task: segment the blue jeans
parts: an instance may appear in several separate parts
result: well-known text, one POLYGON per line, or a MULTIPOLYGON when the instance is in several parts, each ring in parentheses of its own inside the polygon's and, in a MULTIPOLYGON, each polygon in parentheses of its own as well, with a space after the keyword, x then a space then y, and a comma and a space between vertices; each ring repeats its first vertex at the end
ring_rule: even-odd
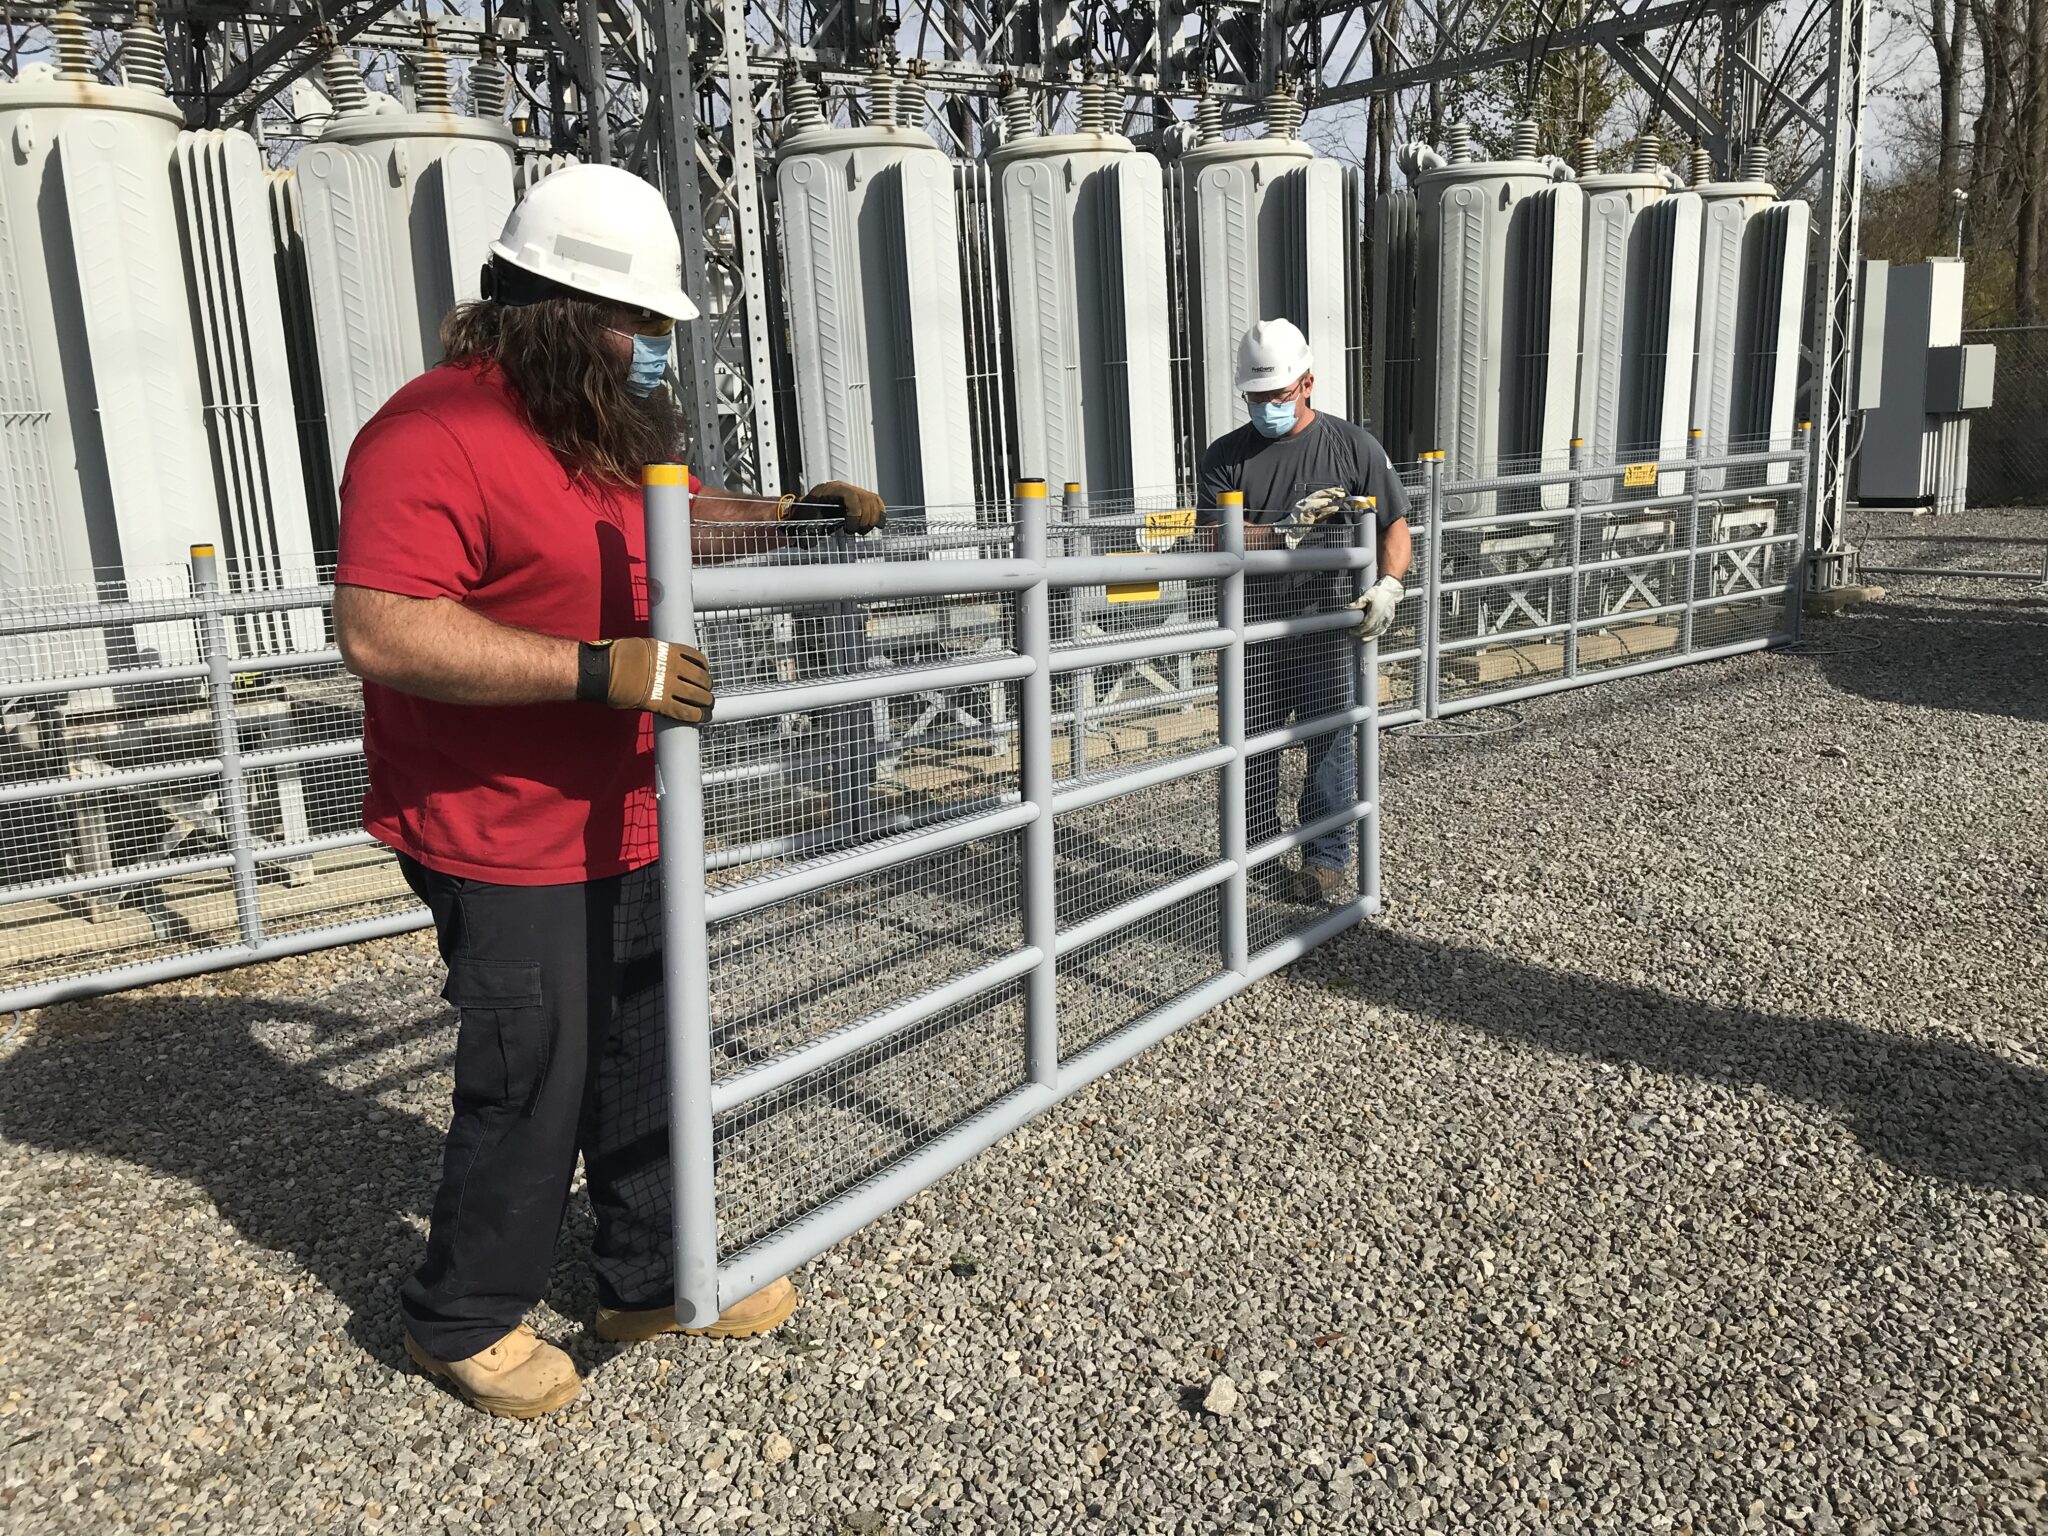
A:
MULTIPOLYGON (((1296 721, 1315 720, 1352 706, 1356 697, 1350 654, 1351 637, 1347 631, 1249 646, 1246 655, 1246 730, 1250 736, 1296 721)), ((1308 824, 1355 803, 1355 727, 1348 727, 1306 742, 1306 772, 1296 808, 1296 825, 1308 824)), ((1278 807, 1280 752, 1268 752, 1252 758, 1247 767, 1247 836, 1253 845, 1281 834, 1278 807)), ((1317 838, 1303 849, 1303 863, 1341 870, 1350 863, 1352 832, 1349 827, 1317 838)))

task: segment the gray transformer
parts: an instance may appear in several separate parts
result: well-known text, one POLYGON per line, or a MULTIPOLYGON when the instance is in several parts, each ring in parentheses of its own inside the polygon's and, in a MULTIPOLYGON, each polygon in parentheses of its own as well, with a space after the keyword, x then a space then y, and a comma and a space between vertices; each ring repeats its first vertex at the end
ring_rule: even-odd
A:
POLYGON ((1198 403, 1195 450, 1245 422, 1248 414, 1235 385, 1235 353, 1238 339, 1257 319, 1286 317, 1303 329, 1315 360, 1315 409, 1346 418, 1353 408, 1347 375, 1350 231, 1345 167, 1321 157, 1294 135, 1300 113, 1299 105, 1279 98, 1269 109, 1269 133, 1254 140, 1212 140, 1191 150, 1174 169, 1183 201, 1198 403))
POLYGON ((1122 136, 1104 131, 1056 135, 1016 134, 992 157, 1014 387, 1017 466, 1021 474, 1086 485, 1097 509, 1128 495, 1140 507, 1163 506, 1176 489, 1161 165, 1122 136))

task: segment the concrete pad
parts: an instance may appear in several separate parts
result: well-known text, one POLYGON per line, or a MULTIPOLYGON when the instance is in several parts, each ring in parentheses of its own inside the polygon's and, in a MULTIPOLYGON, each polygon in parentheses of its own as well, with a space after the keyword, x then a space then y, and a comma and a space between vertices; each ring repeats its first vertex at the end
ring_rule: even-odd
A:
POLYGON ((1880 586, 1864 584, 1809 592, 1805 600, 1804 611, 1808 617, 1830 617, 1870 602, 1878 601, 1887 596, 1887 590, 1880 586))

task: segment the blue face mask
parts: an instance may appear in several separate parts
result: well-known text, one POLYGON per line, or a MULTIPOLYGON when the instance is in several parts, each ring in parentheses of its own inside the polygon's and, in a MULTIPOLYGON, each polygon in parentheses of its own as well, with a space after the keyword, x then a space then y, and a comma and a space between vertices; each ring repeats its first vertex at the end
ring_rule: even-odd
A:
POLYGON ((1297 418, 1297 405, 1291 400, 1249 402, 1250 418, 1259 433, 1268 438, 1279 438, 1293 431, 1297 418))
POLYGON ((627 390, 638 398, 649 395, 665 376, 671 352, 673 338, 672 334, 653 336, 634 334, 633 350, 626 381, 627 390))

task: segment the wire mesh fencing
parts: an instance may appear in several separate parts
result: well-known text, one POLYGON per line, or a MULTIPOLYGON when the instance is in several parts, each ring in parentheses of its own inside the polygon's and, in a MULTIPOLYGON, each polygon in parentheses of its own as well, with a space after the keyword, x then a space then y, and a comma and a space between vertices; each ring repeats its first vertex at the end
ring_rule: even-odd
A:
POLYGON ((0 908, 0 1006, 20 1008, 417 926, 423 919, 389 857, 359 828, 363 775, 360 694, 329 641, 327 572, 256 563, 234 566, 198 550, 188 568, 101 576, 0 595, 0 908))
POLYGON ((1788 641, 1796 636, 1804 590, 1807 537, 1807 432, 1788 439, 1709 455, 1695 434, 1684 453, 1627 464, 1587 464, 1576 446, 1562 465, 1487 475, 1449 475, 1441 453, 1424 458, 1415 585, 1421 586, 1420 714, 1432 718, 1788 641))
MULTIPOLYGON (((332 644, 327 571, 197 563, 0 593, 0 1009, 29 1007, 424 925, 392 859, 360 831, 362 703, 332 644)), ((882 534, 784 541, 774 528, 715 579, 755 581, 758 601, 706 611, 700 632, 721 686, 720 726, 704 740, 704 887, 714 894, 885 839, 906 839, 1023 801, 1025 669, 1014 650, 1021 588, 987 580, 1019 555, 1012 507, 899 508, 882 534), (787 593, 827 570, 838 599, 797 605, 787 593), (885 573, 925 571, 915 592, 885 573), (962 665, 1001 672, 969 685, 962 665)), ((1378 643, 1371 704, 1382 727, 1772 643, 1797 623, 1806 468, 1796 443, 1655 465, 1555 465, 1455 478, 1437 457, 1405 468, 1412 558, 1393 627, 1378 643)), ((1224 776, 1222 577, 1188 575, 1190 556, 1217 556, 1215 525, 1176 499, 1073 490, 1046 511, 1046 558, 1091 574, 1047 586, 1049 769, 1066 794, 1192 760, 1186 781, 1064 807, 1051 816, 1063 910, 1083 924, 1135 891, 1164 889, 1223 856, 1174 805, 1205 804, 1224 776)), ((720 928, 726 951, 712 1023, 732 1064, 866 1015, 899 971, 989 958, 987 943, 900 916, 859 976, 742 984, 754 957, 870 907, 888 887, 871 880, 720 928)), ((1277 551, 1255 551, 1241 569, 1248 733, 1291 730, 1332 701, 1288 697, 1289 678, 1332 676, 1355 570, 1267 570, 1277 551)), ((1136 984, 1139 939, 1092 937, 1060 980, 1068 1007, 1060 1049, 1097 1037, 1187 973, 1163 961, 1149 990, 1136 984)), ((1267 807, 1318 812, 1345 761, 1296 736, 1244 756, 1257 843, 1274 831, 1267 807)), ((1015 875, 954 850, 915 867, 914 884, 998 912, 1015 875)), ((1146 921, 1163 932, 1209 934, 1223 921, 1214 889, 1187 889, 1146 921)), ((1247 883, 1245 921, 1262 944, 1299 916, 1270 876, 1247 883)), ((1250 508, 1246 522, 1270 522, 1286 509, 1250 508)))

